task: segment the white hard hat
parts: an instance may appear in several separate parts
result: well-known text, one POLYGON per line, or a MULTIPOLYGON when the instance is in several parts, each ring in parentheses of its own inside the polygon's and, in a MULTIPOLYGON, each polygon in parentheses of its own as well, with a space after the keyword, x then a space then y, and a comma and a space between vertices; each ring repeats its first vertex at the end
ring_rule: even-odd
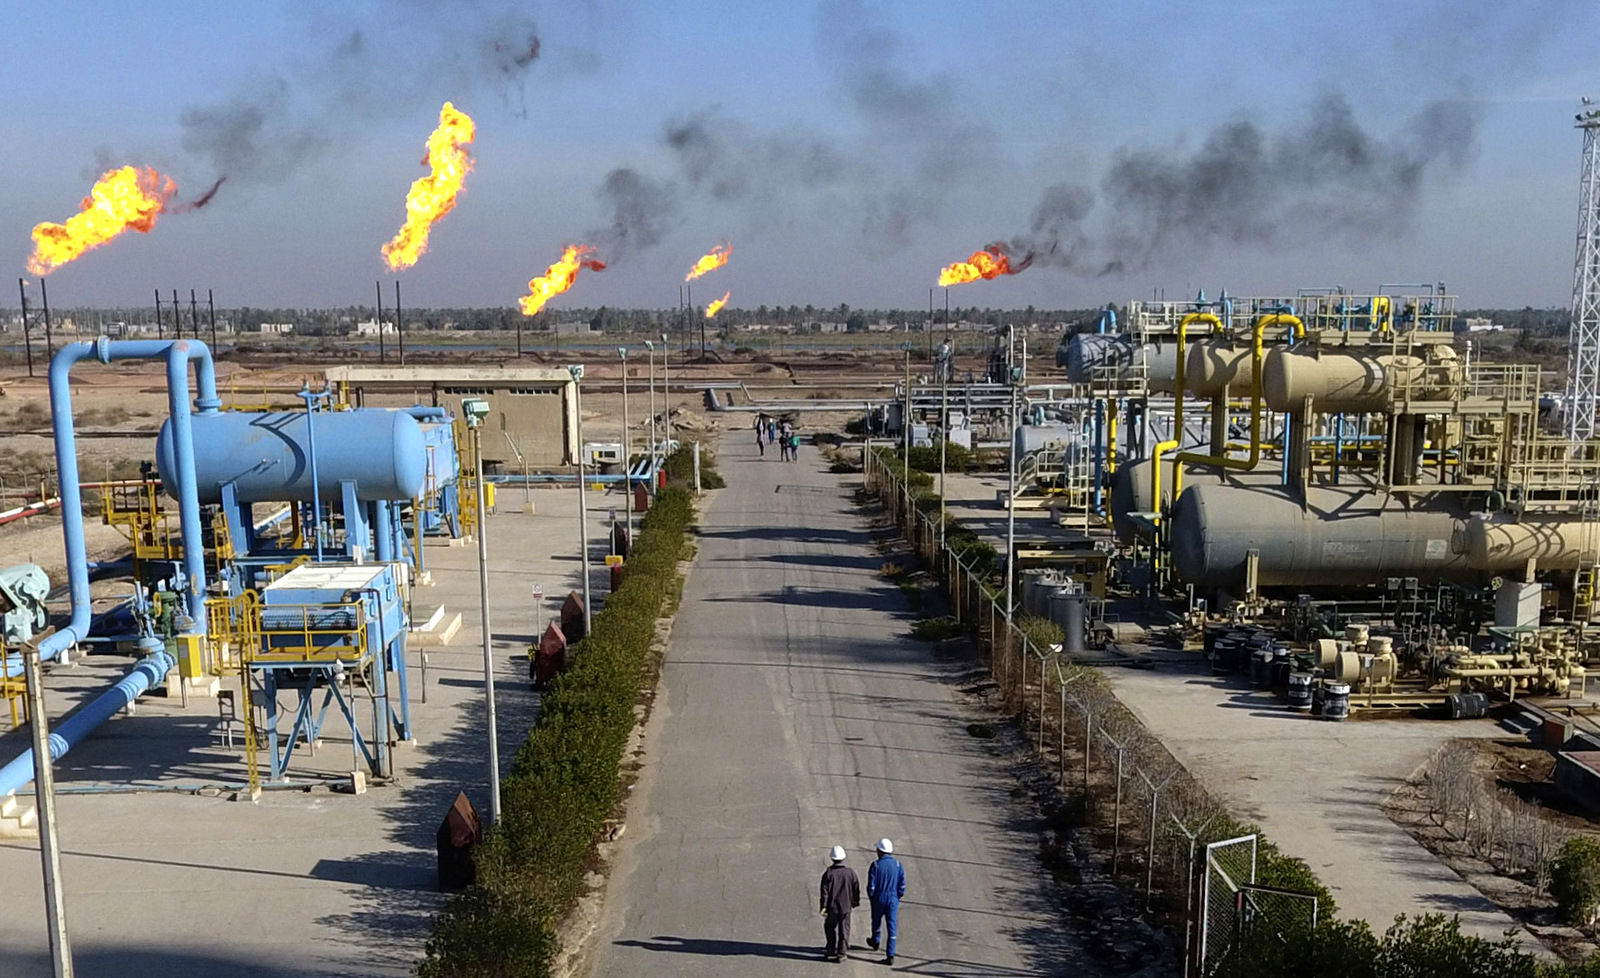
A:
POLYGON ((830 857, 833 862, 840 862, 846 859, 846 850, 841 846, 835 844, 830 851, 830 857))
POLYGON ((893 845, 890 839, 886 838, 881 838, 877 844, 876 849, 879 853, 893 854, 893 845))

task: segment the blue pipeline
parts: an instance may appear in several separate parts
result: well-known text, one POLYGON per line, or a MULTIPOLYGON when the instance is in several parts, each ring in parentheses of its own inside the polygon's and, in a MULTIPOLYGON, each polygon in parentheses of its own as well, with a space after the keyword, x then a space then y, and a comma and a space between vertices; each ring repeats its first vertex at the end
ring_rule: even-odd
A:
MULTIPOLYGON (((49 746, 52 763, 58 760, 116 712, 125 708, 150 687, 162 680, 175 663, 172 657, 163 651, 148 655, 125 677, 109 690, 71 715, 50 733, 49 746)), ((34 778, 34 759, 32 750, 27 750, 0 769, 0 797, 14 793, 34 778)))
MULTIPOLYGON (((68 343, 53 357, 48 375, 71 613, 68 623, 38 644, 40 659, 51 660, 89 634, 91 611, 89 568, 85 546, 80 477, 72 412, 70 374, 75 363, 94 357, 104 363, 125 359, 166 359, 170 411, 175 434, 180 485, 180 525, 184 547, 184 568, 188 583, 187 605, 198 628, 204 628, 204 566, 199 502, 194 472, 187 361, 195 359, 198 396, 194 406, 202 413, 214 413, 222 405, 216 391, 215 372, 209 349, 198 340, 154 341, 111 341, 104 337, 92 342, 68 343)), ((5 674, 20 675, 21 660, 13 655, 5 660, 5 674)))

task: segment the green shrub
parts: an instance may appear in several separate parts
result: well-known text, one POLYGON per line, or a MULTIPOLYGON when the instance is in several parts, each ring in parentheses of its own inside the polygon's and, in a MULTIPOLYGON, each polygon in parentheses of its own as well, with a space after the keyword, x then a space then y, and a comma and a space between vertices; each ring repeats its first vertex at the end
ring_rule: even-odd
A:
POLYGON ((912 637, 921 640, 935 642, 943 641, 963 634, 964 630, 961 624, 950 616, 921 619, 913 623, 911 631, 912 637))
POLYGON ((1017 627, 1027 639, 1035 651, 1041 654, 1049 654, 1054 646, 1060 645, 1064 640, 1064 633, 1062 627, 1050 619, 1028 615, 1017 617, 1017 627))
POLYGON ((478 882, 450 901, 437 919, 416 973, 423 978, 462 978, 484 975, 544 978, 557 947, 556 925, 582 893, 585 868, 601 829, 618 802, 622 755, 635 722, 634 705, 647 678, 656 621, 678 594, 677 563, 694 510, 686 489, 669 485, 646 514, 622 583, 594 618, 593 632, 572 650, 572 666, 544 693, 537 721, 515 757, 511 772, 503 782, 501 819, 477 850, 478 882))
POLYGON ((1576 836, 1568 840, 1550 866, 1550 890, 1565 921, 1571 925, 1593 928, 1600 915, 1600 840, 1584 836, 1576 836))
MULTIPOLYGON (((668 484, 692 488, 694 484, 694 446, 686 442, 667 455, 663 463, 663 468, 668 484)), ((726 486, 725 480, 716 469, 714 454, 702 444, 700 465, 701 487, 705 489, 718 489, 726 486)))
MULTIPOLYGON (((939 445, 929 446, 915 446, 910 449, 910 464, 912 469, 930 473, 937 473, 940 469, 940 454, 939 445)), ((971 461, 972 455, 970 450, 954 442, 946 442, 944 462, 946 472, 965 472, 971 461)))

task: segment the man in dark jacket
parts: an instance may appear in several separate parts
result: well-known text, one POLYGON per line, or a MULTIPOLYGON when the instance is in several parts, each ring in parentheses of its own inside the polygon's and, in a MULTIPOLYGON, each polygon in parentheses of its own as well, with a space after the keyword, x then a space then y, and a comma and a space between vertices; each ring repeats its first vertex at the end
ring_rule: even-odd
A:
POLYGON ((844 865, 846 854, 842 846, 835 845, 830 852, 832 864, 821 876, 819 910, 824 918, 825 960, 839 962, 844 959, 849 948, 851 918, 852 910, 860 904, 860 882, 854 871, 844 865))
POLYGON ((876 951, 880 945, 880 937, 886 924, 885 964, 893 965, 896 952, 898 905, 905 892, 905 879, 903 867, 893 856, 893 846, 890 839, 884 837, 877 845, 877 858, 869 868, 868 879, 868 893, 871 910, 871 936, 867 945, 876 951))

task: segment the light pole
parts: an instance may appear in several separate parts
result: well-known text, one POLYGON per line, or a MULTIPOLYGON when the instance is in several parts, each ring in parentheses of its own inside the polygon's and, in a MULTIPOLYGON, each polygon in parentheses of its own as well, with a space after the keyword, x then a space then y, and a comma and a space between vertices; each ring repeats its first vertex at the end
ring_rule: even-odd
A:
POLYGON ((631 551, 634 531, 633 520, 633 485, 631 475, 631 445, 628 390, 628 352, 626 347, 619 347, 618 351, 622 362, 623 432, 622 442, 624 463, 625 523, 627 531, 627 541, 624 554, 624 560, 631 551))
POLYGON ((55 818, 52 758, 38 649, 25 644, 21 650, 25 672, 26 692, 32 733, 36 804, 39 819, 40 849, 54 978, 72 978, 74 971, 65 914, 64 894, 60 877, 60 857, 55 818))
POLYGON ((951 368, 951 348, 948 340, 940 347, 939 358, 941 402, 939 425, 940 437, 940 469, 939 492, 940 500, 938 545, 943 549, 945 541, 946 504, 945 500, 946 450, 949 439, 948 394, 948 381, 951 368))
POLYGON ((911 428, 912 399, 910 373, 911 342, 907 341, 904 345, 904 387, 905 401, 901 419, 904 446, 903 465, 903 486, 905 502, 905 516, 907 529, 912 530, 912 499, 910 489, 910 450, 912 445, 911 428))
POLYGON ((646 340, 647 356, 649 367, 649 392, 650 412, 649 435, 649 452, 650 464, 646 467, 650 478, 649 490, 652 500, 656 492, 655 485, 656 447, 656 420, 654 370, 654 355, 655 345, 653 340, 646 340))
POLYGON ((472 434, 476 474, 478 558, 483 663, 489 775, 489 820, 491 825, 498 822, 500 811, 500 788, 491 623, 488 595, 488 577, 486 503, 481 445, 481 423, 490 410, 487 400, 468 398, 462 401, 463 415, 472 434))
POLYGON ((580 510, 579 516, 580 528, 580 552, 584 609, 585 637, 592 631, 592 614, 590 588, 589 541, 587 526, 586 488, 584 475, 586 450, 583 443, 581 405, 581 380, 584 370, 583 365, 577 364, 567 367, 573 383, 575 432, 579 448, 577 464, 580 510))
POLYGON ((669 361, 670 351, 667 334, 663 332, 661 336, 663 359, 663 406, 664 410, 663 435, 663 455, 668 454, 672 450, 671 439, 672 426, 671 417, 670 390, 670 372, 669 361))
MULTIPOLYGON (((1014 583, 1015 525, 1015 503, 1018 462, 1017 455, 1017 381, 1018 371, 1013 362, 1008 364, 1009 412, 1008 480, 1007 513, 1007 533, 1005 561, 1006 584, 1005 591, 1005 614, 1007 621, 1011 621, 1014 583)), ((1014 353, 1014 335, 1008 337, 1009 351, 1014 353)))

